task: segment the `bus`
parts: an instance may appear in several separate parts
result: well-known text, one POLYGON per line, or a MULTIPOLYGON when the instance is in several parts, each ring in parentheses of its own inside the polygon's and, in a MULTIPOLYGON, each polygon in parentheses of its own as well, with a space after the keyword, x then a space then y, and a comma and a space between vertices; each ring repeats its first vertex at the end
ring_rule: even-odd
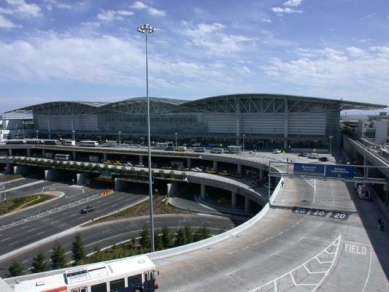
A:
POLYGON ((156 149, 164 149, 168 147, 169 145, 169 143, 165 142, 157 142, 155 146, 156 149))
POLYGON ((188 149, 184 146, 177 146, 175 149, 175 151, 179 151, 184 152, 188 149))
POLYGON ((211 151, 211 153, 222 154, 223 153, 223 149, 221 148, 213 148, 211 151))
POLYGON ((98 146, 98 142, 97 141, 87 140, 83 140, 85 141, 80 141, 79 144, 79 146, 84 147, 93 147, 98 146))
POLYGON ((205 147, 194 147, 193 150, 195 152, 205 152, 206 151, 205 147))
MULTIPOLYGON (((71 268, 67 270, 62 270, 49 274, 44 274, 40 277, 34 277, 34 279, 20 280, 15 281, 14 288, 14 292, 30 292, 53 291, 69 291, 76 292, 99 291, 145 291, 152 292, 159 288, 155 277, 160 274, 155 268, 154 263, 145 255, 140 256, 130 257, 113 261, 88 264, 71 268)), ((39 276, 39 274, 34 275, 39 276)))
POLYGON ((55 154, 54 157, 54 159, 59 160, 70 160, 70 154, 55 154))
POLYGON ((49 140, 44 140, 44 144, 47 145, 58 145, 60 144, 59 140, 53 140, 47 139, 49 140))
POLYGON ((74 146, 76 145, 76 141, 74 140, 63 140, 62 144, 65 146, 74 146))
POLYGON ((233 146, 228 146, 228 152, 231 153, 239 153, 241 152, 241 148, 243 147, 239 146, 231 145, 233 146))

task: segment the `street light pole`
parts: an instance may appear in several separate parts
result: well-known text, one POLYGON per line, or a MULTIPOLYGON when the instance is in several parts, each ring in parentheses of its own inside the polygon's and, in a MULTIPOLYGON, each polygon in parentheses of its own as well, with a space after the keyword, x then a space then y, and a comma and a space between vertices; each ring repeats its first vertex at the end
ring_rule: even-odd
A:
POLYGON ((36 139, 39 139, 39 130, 36 130, 36 139))
POLYGON ((121 144, 121 131, 118 131, 118 134, 119 138, 118 136, 119 142, 119 148, 121 144))
POLYGON ((177 150, 177 137, 178 133, 176 131, 175 136, 175 147, 177 150))
POLYGON ((155 28, 148 24, 143 24, 137 28, 137 31, 145 35, 145 42, 146 76, 146 86, 147 108, 147 127, 148 149, 148 158, 149 180, 149 190, 150 212, 150 225, 151 251, 153 252, 155 251, 154 230, 153 206, 152 174, 151 159, 151 145, 150 122, 150 102, 148 84, 148 34, 155 32, 155 28))
POLYGON ((243 139, 243 144, 242 142, 243 148, 243 153, 245 149, 245 134, 242 135, 243 139))

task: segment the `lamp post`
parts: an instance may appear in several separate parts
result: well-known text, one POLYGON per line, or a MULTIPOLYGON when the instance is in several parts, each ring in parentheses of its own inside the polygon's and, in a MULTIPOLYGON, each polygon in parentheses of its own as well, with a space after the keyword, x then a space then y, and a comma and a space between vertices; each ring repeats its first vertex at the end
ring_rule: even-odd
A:
POLYGON ((6 197, 6 192, 5 183, 1 183, 0 186, 0 202, 5 202, 7 200, 6 197), (2 199, 2 194, 4 194, 4 196, 2 199))
POLYGON ((75 141, 75 130, 72 130, 72 140, 75 141))
POLYGON ((243 147, 243 151, 244 153, 245 145, 245 134, 243 134, 242 136, 243 138, 243 140, 242 147, 243 145, 242 149, 243 147))
POLYGON ((150 212, 150 228, 151 248, 152 253, 155 251, 154 230, 153 206, 153 200, 152 179, 151 156, 151 145, 150 122, 150 102, 148 86, 148 34, 155 32, 155 28, 148 24, 143 24, 137 28, 137 31, 145 35, 145 55, 146 77, 146 86, 147 108, 147 126, 148 148, 148 158, 149 180, 149 190, 150 212))
POLYGON ((36 139, 39 139, 39 130, 36 130, 36 139))
POLYGON ((118 131, 119 147, 120 147, 121 143, 121 131, 118 131))
POLYGON ((177 150, 177 138, 178 134, 176 131, 175 136, 175 147, 177 150))
POLYGON ((329 136, 330 144, 329 154, 332 154, 332 140, 333 136, 331 136, 333 135, 329 136))

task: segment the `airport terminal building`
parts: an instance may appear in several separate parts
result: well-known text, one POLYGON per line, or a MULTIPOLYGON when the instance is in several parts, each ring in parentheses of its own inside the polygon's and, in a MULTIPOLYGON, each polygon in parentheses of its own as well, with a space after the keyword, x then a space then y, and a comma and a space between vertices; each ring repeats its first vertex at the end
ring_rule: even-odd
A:
MULTIPOLYGON (((335 148, 339 143, 340 112, 343 110, 358 109, 364 110, 381 109, 388 107, 383 105, 310 97, 270 94, 233 94, 205 98, 192 101, 167 98, 150 97, 151 135, 152 143, 178 140, 178 144, 186 144, 219 145, 223 146, 245 144, 247 148, 286 149, 291 147, 296 148, 327 148, 330 142, 335 148)), ((103 141, 108 140, 121 140, 121 142, 138 143, 145 142, 147 135, 147 98, 129 98, 119 102, 78 102, 58 101, 34 105, 12 111, 31 111, 34 127, 34 131, 29 135, 35 137, 56 139, 61 138, 75 138, 79 140, 87 139, 103 141)))

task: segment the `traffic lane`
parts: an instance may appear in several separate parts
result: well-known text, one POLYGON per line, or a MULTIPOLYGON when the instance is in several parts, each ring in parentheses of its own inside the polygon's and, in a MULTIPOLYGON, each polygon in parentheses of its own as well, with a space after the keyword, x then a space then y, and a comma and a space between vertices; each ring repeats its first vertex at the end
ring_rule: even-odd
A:
MULTIPOLYGON (((0 227, 9 225, 17 223, 21 221, 28 220, 32 217, 39 216, 43 214, 59 208, 66 208, 67 205, 72 204, 80 200, 84 200, 93 196, 96 196, 99 192, 99 190, 91 191, 85 193, 83 189, 67 187, 60 187, 65 192, 64 196, 54 197, 52 200, 44 202, 44 203, 29 207, 25 209, 20 210, 16 212, 10 213, 0 218, 0 227), (69 193, 74 195, 69 196, 65 195, 69 193)), ((53 187, 48 187, 51 189, 58 189, 53 187)), ((26 196, 25 192, 23 196, 26 196)))
MULTIPOLYGON (((94 224, 74 230, 74 232, 59 239, 58 240, 64 248, 67 255, 67 258, 70 262, 71 256, 72 244, 77 232, 81 233, 87 254, 91 254, 97 246, 102 249, 116 243, 126 241, 134 237, 138 237, 145 223, 150 223, 146 217, 138 217, 136 218, 129 218, 121 220, 94 224)), ((178 215, 173 214, 169 215, 155 215, 156 230, 165 226, 170 228, 174 231, 183 226, 183 222, 194 231, 206 224, 212 233, 218 234, 221 231, 228 230, 234 227, 234 223, 230 219, 218 216, 184 215, 178 215)), ((47 260, 52 256, 52 248, 56 242, 53 240, 48 242, 32 248, 27 251, 0 262, 0 277, 4 277, 9 267, 14 259, 22 263, 26 271, 31 267, 33 258, 41 251, 45 254, 47 260)))
POLYGON ((19 187, 21 187, 28 184, 35 183, 40 184, 38 183, 43 183, 44 181, 39 180, 32 178, 25 177, 27 178, 22 178, 5 182, 4 182, 6 189, 11 189, 19 187))
POLYGON ((304 263, 309 263, 311 259, 330 246, 339 234, 348 232, 347 225, 333 219, 294 214, 291 210, 279 209, 271 209, 265 217, 251 228, 220 242, 204 248, 188 252, 183 255, 175 256, 164 259, 158 259, 154 261, 161 273, 158 281, 160 285, 161 291, 250 291, 274 280, 277 276, 294 271, 304 263), (331 223, 322 223, 328 219, 331 223))
POLYGON ((39 181, 38 183, 30 185, 24 184, 20 186, 14 188, 10 188, 6 187, 7 199, 10 199, 15 197, 19 197, 37 194, 38 193, 42 193, 42 189, 53 184, 52 182, 43 181, 39 181))
MULTIPOLYGON (((148 197, 144 195, 133 195, 126 193, 120 193, 105 197, 98 197, 92 202, 96 207, 95 211, 87 214, 81 214, 80 211, 85 205, 79 204, 66 209, 40 216, 36 216, 36 218, 32 220, 24 222, 18 225, 0 231, 0 254, 6 254, 30 244, 61 232, 76 226, 80 225, 107 214, 115 212, 121 209, 138 203, 148 197)), ((92 200, 88 203, 91 204, 92 200)))

